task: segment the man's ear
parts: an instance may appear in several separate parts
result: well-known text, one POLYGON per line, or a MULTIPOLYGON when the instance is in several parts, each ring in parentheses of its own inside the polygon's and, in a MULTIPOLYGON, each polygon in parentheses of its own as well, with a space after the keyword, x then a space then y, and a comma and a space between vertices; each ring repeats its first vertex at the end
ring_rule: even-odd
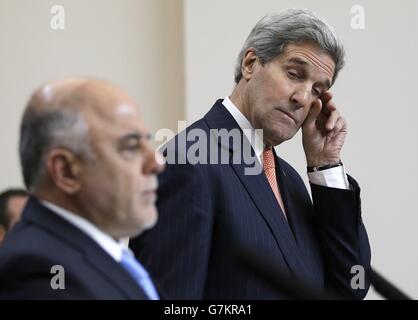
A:
POLYGON ((81 186, 80 182, 81 170, 81 164, 79 159, 70 151, 66 149, 62 148, 55 148, 48 153, 47 160, 47 167, 48 175, 55 185, 58 188, 62 191, 67 194, 74 194, 79 191, 81 186))
POLYGON ((255 67, 259 61, 259 59, 256 53, 254 48, 248 48, 246 51, 242 61, 241 70, 243 77, 246 81, 249 81, 254 73, 255 67))

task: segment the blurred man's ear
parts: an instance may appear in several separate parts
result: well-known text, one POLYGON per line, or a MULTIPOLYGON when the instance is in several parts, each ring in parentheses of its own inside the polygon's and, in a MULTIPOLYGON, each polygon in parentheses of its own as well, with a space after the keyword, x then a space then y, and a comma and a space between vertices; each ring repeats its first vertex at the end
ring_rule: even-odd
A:
POLYGON ((248 82, 250 80, 254 72, 255 67, 257 63, 259 60, 258 56, 257 56, 254 48, 249 48, 245 53, 242 63, 241 67, 241 71, 244 79, 248 82))
POLYGON ((81 167, 80 160, 70 151, 66 149, 62 148, 55 148, 48 153, 47 160, 47 169, 49 177, 56 187, 65 193, 71 195, 77 193, 80 189, 80 179, 81 167))

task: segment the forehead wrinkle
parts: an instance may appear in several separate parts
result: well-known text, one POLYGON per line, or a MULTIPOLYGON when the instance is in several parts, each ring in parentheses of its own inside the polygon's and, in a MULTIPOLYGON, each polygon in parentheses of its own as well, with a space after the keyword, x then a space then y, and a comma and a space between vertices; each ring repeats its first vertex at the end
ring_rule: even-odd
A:
POLYGON ((310 51, 307 50, 307 51, 299 49, 292 49, 291 53, 300 55, 307 59, 310 63, 324 71, 331 79, 333 78, 334 70, 334 68, 330 65, 329 65, 321 59, 314 53, 310 51))

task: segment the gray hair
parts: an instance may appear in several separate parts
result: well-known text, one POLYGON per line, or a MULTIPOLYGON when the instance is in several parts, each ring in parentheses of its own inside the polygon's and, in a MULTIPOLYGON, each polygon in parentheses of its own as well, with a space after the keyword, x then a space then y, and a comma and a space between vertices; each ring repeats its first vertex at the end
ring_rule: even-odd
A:
POLYGON ((332 83, 334 83, 340 70, 343 68, 345 54, 344 49, 341 43, 338 39, 333 28, 317 16, 312 11, 305 9, 288 9, 275 14, 271 14, 264 17, 257 23, 249 35, 239 55, 235 73, 235 82, 238 84, 242 77, 241 67, 243 59, 247 49, 254 48, 256 54, 259 58, 262 64, 269 62, 281 54, 289 43, 313 42, 330 55, 333 59, 335 63, 335 71, 332 83))
POLYGON ((88 126, 82 114, 76 111, 64 109, 56 109, 44 111, 38 111, 28 108, 24 115, 21 126, 20 131, 19 152, 24 182, 28 190, 32 191, 46 174, 46 155, 52 149, 58 147, 63 147, 86 159, 90 159, 95 158, 88 141, 88 126))

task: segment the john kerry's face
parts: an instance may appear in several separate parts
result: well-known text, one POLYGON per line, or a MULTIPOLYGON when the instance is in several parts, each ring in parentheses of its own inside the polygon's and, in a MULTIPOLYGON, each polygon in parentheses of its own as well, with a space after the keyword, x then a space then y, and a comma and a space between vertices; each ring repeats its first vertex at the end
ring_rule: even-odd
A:
POLYGON ((249 107, 247 111, 247 116, 254 127, 263 130, 265 143, 269 145, 274 146, 292 138, 297 132, 305 120, 314 102, 325 92, 330 88, 335 70, 335 64, 331 56, 309 43, 287 45, 283 53, 263 66, 257 58, 253 73, 248 82, 248 95, 249 107))

